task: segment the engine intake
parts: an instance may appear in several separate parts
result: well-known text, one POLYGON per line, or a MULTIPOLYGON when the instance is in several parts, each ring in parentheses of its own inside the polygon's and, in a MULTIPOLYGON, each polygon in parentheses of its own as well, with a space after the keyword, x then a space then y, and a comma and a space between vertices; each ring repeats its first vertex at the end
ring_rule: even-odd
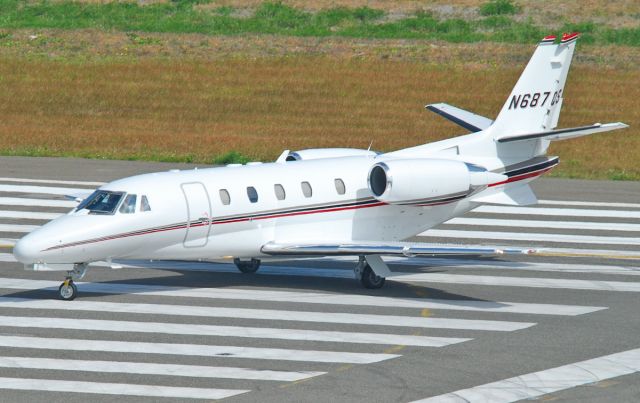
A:
POLYGON ((405 160, 391 160, 375 164, 369 171, 368 180, 369 189, 376 199, 390 204, 424 206, 443 204, 462 199, 479 188, 505 180, 506 176, 490 172, 481 167, 456 160, 434 159, 409 159, 405 160))

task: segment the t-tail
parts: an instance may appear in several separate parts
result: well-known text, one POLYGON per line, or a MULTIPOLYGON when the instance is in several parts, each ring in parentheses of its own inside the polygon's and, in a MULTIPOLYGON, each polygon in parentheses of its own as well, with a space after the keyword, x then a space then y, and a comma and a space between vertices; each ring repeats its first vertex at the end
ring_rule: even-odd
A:
POLYGON ((495 121, 443 103, 427 105, 428 109, 477 134, 496 144, 495 152, 498 156, 510 160, 545 155, 550 141, 566 139, 628 127, 621 122, 604 124, 598 123, 574 128, 556 129, 559 119, 564 97, 564 89, 579 33, 563 34, 559 42, 556 36, 546 36, 538 45, 533 55, 498 115, 495 121))
POLYGON ((579 127, 556 129, 559 119, 563 102, 565 85, 579 33, 562 34, 560 40, 555 36, 547 36, 541 41, 495 120, 489 119, 444 103, 427 105, 427 109, 433 111, 472 132, 472 134, 414 148, 397 154, 409 155, 424 152, 446 153, 452 150, 465 161, 487 162, 490 170, 505 175, 507 179, 490 185, 487 190, 478 194, 472 201, 483 203, 524 205, 536 203, 535 196, 527 183, 532 179, 548 171, 558 163, 558 158, 545 156, 551 141, 562 140, 629 127, 621 122, 603 124, 597 123, 579 127))
POLYGON ((534 155, 541 155, 545 153, 550 141, 566 139, 628 127, 621 122, 605 124, 596 123, 585 126, 556 130, 563 102, 565 85, 579 33, 563 34, 558 44, 556 36, 546 36, 539 44, 529 62, 495 120, 486 131, 498 144, 499 154, 511 151, 512 147, 508 143, 519 142, 513 146, 527 148, 526 140, 534 155))

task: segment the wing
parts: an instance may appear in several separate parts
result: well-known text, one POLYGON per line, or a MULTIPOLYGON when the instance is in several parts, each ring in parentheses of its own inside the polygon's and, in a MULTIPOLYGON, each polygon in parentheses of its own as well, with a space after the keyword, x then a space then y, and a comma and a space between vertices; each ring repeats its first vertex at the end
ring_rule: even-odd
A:
POLYGON ((439 103, 437 104, 432 104, 424 106, 429 110, 447 119, 472 132, 478 132, 487 128, 494 122, 487 118, 445 103, 439 103))
POLYGON ((429 244, 425 243, 393 242, 386 243, 380 242, 334 243, 287 243, 269 242, 262 247, 262 252, 268 255, 275 256, 293 255, 298 256, 352 256, 375 255, 397 255, 410 257, 415 256, 429 256, 492 255, 515 254, 528 254, 537 252, 532 249, 501 249, 477 247, 453 247, 445 245, 429 244))

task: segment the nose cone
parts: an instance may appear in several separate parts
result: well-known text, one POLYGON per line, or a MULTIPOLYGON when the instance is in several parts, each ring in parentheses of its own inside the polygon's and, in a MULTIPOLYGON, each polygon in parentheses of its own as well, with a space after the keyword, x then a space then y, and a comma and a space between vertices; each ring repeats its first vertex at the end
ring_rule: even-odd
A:
POLYGON ((24 264, 32 264, 38 261, 40 251, 38 243, 34 241, 33 236, 30 234, 21 239, 17 242, 13 249, 13 253, 16 259, 20 262, 24 264))

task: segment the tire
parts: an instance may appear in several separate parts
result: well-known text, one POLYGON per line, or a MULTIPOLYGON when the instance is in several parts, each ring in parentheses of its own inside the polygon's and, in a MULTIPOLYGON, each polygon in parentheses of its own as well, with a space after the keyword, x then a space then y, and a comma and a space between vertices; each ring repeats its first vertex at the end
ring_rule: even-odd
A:
POLYGON ((76 286, 73 281, 69 281, 67 286, 65 283, 62 283, 59 288, 59 295, 60 299, 67 301, 69 301, 73 300, 77 297, 78 291, 76 286))
POLYGON ((376 275, 369 265, 367 264, 364 268, 362 273, 361 282, 364 287, 368 289, 377 289, 382 288, 385 283, 385 278, 376 275))
POLYGON ((261 260, 252 258, 250 261, 242 261, 238 259, 234 259, 234 263, 240 272, 244 273, 245 274, 251 274, 257 272, 260 266, 260 261, 261 260))

